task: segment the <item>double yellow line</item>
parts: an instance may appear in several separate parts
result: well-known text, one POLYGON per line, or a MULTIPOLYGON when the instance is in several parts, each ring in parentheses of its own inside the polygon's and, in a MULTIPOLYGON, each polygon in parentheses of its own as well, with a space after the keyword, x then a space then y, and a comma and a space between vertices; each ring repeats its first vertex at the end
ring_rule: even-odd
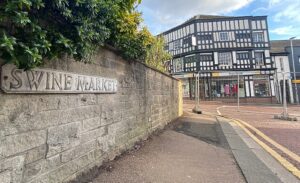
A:
POLYGON ((230 120, 234 122, 239 126, 255 141, 263 148, 272 156, 283 166, 294 175, 298 178, 300 179, 300 170, 279 154, 275 151, 269 146, 260 140, 247 129, 248 128, 250 129, 263 139, 277 148, 286 154, 291 158, 299 163, 300 163, 300 157, 296 154, 292 152, 285 147, 279 144, 267 136, 259 130, 245 122, 241 120, 232 119, 230 120))

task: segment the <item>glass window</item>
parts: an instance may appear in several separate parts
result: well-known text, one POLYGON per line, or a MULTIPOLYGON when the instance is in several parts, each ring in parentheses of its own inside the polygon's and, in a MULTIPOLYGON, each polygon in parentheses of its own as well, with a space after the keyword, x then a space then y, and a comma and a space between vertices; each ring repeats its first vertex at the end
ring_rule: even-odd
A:
POLYGON ((264 52, 255 52, 254 56, 255 58, 255 63, 257 66, 264 65, 264 52))
POLYGON ((181 48, 181 40, 178 40, 174 41, 174 49, 177 50, 181 48))
POLYGON ((231 52, 220 52, 222 53, 218 53, 219 66, 220 65, 231 66, 232 64, 232 56, 231 52))
POLYGON ((183 66, 183 60, 180 58, 175 59, 173 61, 173 63, 174 67, 173 65, 174 71, 175 73, 179 72, 183 72, 183 68, 184 64, 183 66))
POLYGON ((237 52, 237 59, 240 60, 244 60, 249 59, 249 52, 237 52))
POLYGON ((220 32, 220 40, 223 41, 228 41, 229 39, 228 32, 220 32))
POLYGON ((255 96, 258 97, 266 97, 270 96, 270 90, 268 76, 261 75, 259 76, 254 76, 253 78, 254 88, 255 96))
POLYGON ((187 56, 184 58, 185 66, 185 72, 189 72, 197 70, 196 69, 196 56, 194 55, 189 55, 191 56, 187 56))
MULTIPOLYGON (((211 87, 211 91, 208 92, 208 96, 209 95, 213 98, 236 98, 238 94, 238 92, 240 97, 245 97, 244 81, 243 78, 240 78, 239 86, 238 83, 237 76, 231 76, 229 77, 218 77, 212 78, 211 87)), ((208 90, 210 89, 209 87, 208 90)))
POLYGON ((264 36, 263 32, 254 32, 252 36, 253 38, 253 42, 264 42, 264 36))

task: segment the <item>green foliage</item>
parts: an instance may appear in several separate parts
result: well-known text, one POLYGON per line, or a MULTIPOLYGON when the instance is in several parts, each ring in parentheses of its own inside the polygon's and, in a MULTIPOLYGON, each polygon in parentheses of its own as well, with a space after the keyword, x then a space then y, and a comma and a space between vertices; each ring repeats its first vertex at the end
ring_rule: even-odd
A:
POLYGON ((150 49, 147 50, 145 61, 146 64, 155 68, 163 72, 167 71, 166 70, 165 67, 164 62, 171 59, 172 57, 171 55, 164 50, 164 44, 165 46, 164 39, 161 37, 156 37, 152 44, 151 45, 150 49))
POLYGON ((126 59, 134 59, 144 61, 147 53, 154 41, 153 37, 146 28, 139 28, 142 21, 140 13, 136 11, 136 7, 142 0, 4 0, 0 2, 0 57, 6 61, 14 63, 20 68, 29 69, 41 65, 44 60, 49 60, 67 54, 73 57, 78 61, 89 62, 91 57, 97 48, 105 44, 109 44, 119 49, 126 59))

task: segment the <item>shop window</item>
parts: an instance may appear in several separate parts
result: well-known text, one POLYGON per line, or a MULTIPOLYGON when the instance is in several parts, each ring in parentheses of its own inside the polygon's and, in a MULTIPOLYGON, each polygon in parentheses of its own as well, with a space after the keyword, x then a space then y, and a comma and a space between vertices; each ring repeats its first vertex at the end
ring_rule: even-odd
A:
POLYGON ((264 52, 255 52, 254 56, 255 58, 255 64, 258 66, 264 65, 264 52))
POLYGON ((270 96, 270 92, 269 81, 268 76, 255 76, 253 77, 253 81, 254 87, 255 97, 268 97, 270 96))
POLYGON ((222 53, 218 53, 218 55, 219 65, 226 66, 231 66, 232 64, 232 56, 231 52, 220 52, 222 53))
MULTIPOLYGON (((239 96, 241 97, 245 97, 244 81, 243 78, 240 78, 239 86, 238 83, 237 77, 223 77, 221 78, 216 78, 212 79, 211 86, 211 92, 212 98, 236 98, 239 92, 239 96)), ((206 90, 210 89, 208 87, 208 86, 205 85, 206 90)))

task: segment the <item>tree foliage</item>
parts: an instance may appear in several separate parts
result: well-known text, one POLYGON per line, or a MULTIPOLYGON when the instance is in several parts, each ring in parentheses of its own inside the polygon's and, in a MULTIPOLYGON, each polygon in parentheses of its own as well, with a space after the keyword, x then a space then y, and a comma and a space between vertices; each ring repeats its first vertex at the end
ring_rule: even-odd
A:
POLYGON ((146 53, 145 63, 148 65, 153 67, 163 72, 167 71, 166 70, 164 63, 166 61, 171 59, 172 57, 171 55, 164 50, 164 44, 165 46, 164 39, 161 37, 157 37, 153 39, 155 39, 146 53))
POLYGON ((109 44, 119 49, 126 59, 130 59, 145 60, 147 51, 153 43, 154 37, 144 28, 140 29, 141 15, 136 9, 141 0, 4 0, 0 2, 0 57, 9 62, 15 63, 18 67, 28 69, 41 65, 45 59, 49 60, 67 54, 74 57, 78 61, 88 62, 91 56, 100 45, 109 44))

